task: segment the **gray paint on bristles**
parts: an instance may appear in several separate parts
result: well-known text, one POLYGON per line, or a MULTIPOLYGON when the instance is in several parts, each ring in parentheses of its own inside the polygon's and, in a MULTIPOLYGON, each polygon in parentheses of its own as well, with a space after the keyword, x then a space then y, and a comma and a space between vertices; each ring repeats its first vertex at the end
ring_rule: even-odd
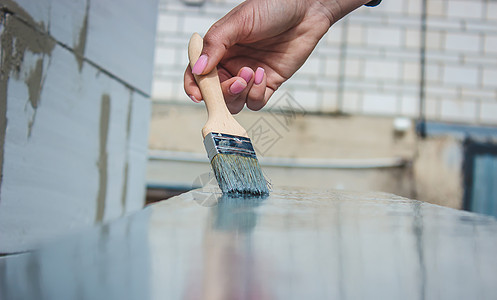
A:
POLYGON ((218 183, 223 193, 228 194, 240 194, 261 195, 265 195, 269 194, 269 185, 263 174, 257 159, 234 154, 218 154, 211 160, 211 165, 218 183))
POLYGON ((249 138, 219 133, 212 132, 204 137, 204 144, 213 170, 218 183, 223 193, 228 194, 238 194, 265 195, 269 193, 269 185, 263 174, 257 159, 255 151, 249 138))

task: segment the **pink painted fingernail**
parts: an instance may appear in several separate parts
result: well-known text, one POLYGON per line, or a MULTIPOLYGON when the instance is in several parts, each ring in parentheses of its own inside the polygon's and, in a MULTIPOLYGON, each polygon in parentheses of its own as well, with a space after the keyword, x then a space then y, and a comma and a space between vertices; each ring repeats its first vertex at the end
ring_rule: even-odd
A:
POLYGON ((189 96, 192 101, 196 103, 200 103, 200 101, 196 99, 193 95, 191 95, 189 96))
POLYGON ((241 71, 239 76, 243 78, 247 83, 249 83, 252 77, 253 72, 252 71, 250 68, 245 68, 244 66, 241 71))
POLYGON ((264 69, 260 67, 258 67, 255 73, 255 77, 254 82, 257 86, 259 84, 263 81, 264 73, 264 69))
POLYGON ((240 80, 236 80, 230 87, 229 89, 232 94, 238 94, 242 92, 245 88, 247 85, 246 83, 240 80))
POLYGON ((192 69, 192 73, 198 75, 200 75, 204 70, 207 64, 208 58, 208 56, 204 54, 200 56, 194 65, 194 66, 192 69))

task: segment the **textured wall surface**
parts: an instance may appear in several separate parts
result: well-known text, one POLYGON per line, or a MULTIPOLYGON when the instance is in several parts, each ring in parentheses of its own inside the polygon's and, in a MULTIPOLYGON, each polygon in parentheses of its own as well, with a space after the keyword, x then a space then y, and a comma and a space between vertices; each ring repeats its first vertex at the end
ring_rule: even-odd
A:
MULTIPOLYGON (((425 113, 428 120, 445 121, 472 124, 497 125, 497 2, 481 0, 427 0, 426 23, 422 17, 422 0, 385 1, 375 8, 362 7, 333 25, 304 66, 273 97, 273 101, 288 90, 306 110, 320 112, 341 112, 356 114, 417 117, 420 112, 420 93, 423 86, 425 105, 425 113), (422 80, 421 57, 424 57, 424 84, 422 80)), ((154 83, 152 96, 155 100, 167 102, 188 102, 182 87, 182 74, 187 63, 186 45, 192 32, 197 31, 203 34, 219 18, 240 2, 229 0, 208 1, 201 7, 187 6, 179 0, 162 0, 160 6, 154 83)))
POLYGON ((119 1, 66 1, 52 0, 20 1, 1 1, 1 32, 0 122, 1 175, 0 188, 0 252, 14 252, 29 249, 50 238, 123 215, 141 208, 144 201, 146 150, 150 109, 149 97, 152 74, 156 13, 156 3, 149 1, 145 4, 135 0, 119 1))

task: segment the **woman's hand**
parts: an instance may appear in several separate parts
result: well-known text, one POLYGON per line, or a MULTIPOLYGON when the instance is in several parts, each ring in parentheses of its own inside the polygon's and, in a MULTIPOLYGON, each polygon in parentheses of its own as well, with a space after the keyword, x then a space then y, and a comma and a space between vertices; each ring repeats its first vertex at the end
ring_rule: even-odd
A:
MULTIPOLYGON (((204 37, 204 45, 202 54, 193 68, 193 74, 206 74, 217 66, 223 92, 229 111, 235 114, 242 110, 245 103, 250 110, 258 110, 264 107, 270 97, 278 87, 295 73, 303 64, 309 56, 319 41, 333 23, 354 9, 368 1, 362 0, 247 0, 236 7, 211 27, 204 37)), ((184 87, 186 92, 193 101, 198 102, 202 97, 201 92, 195 82, 190 66, 185 70, 184 87)))

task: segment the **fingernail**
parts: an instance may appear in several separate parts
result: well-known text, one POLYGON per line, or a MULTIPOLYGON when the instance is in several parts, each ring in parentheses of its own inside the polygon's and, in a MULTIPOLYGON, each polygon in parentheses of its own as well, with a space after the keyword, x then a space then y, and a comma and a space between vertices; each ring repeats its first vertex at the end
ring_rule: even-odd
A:
POLYGON ((245 88, 247 85, 246 83, 241 81, 242 80, 236 80, 229 88, 231 93, 234 94, 238 94, 242 92, 245 88))
POLYGON ((255 73, 255 77, 254 82, 257 86, 259 84, 263 81, 264 73, 264 69, 260 67, 258 67, 255 73))
POLYGON ((239 76, 243 78, 247 83, 249 83, 252 77, 253 72, 252 71, 250 68, 245 68, 244 66, 241 71, 239 76))
POLYGON ((200 75, 204 70, 207 64, 208 58, 208 56, 204 54, 200 56, 194 65, 194 66, 192 69, 192 73, 198 75, 200 75))
POLYGON ((193 95, 191 95, 189 96, 192 101, 196 103, 200 103, 200 101, 196 99, 193 95))

